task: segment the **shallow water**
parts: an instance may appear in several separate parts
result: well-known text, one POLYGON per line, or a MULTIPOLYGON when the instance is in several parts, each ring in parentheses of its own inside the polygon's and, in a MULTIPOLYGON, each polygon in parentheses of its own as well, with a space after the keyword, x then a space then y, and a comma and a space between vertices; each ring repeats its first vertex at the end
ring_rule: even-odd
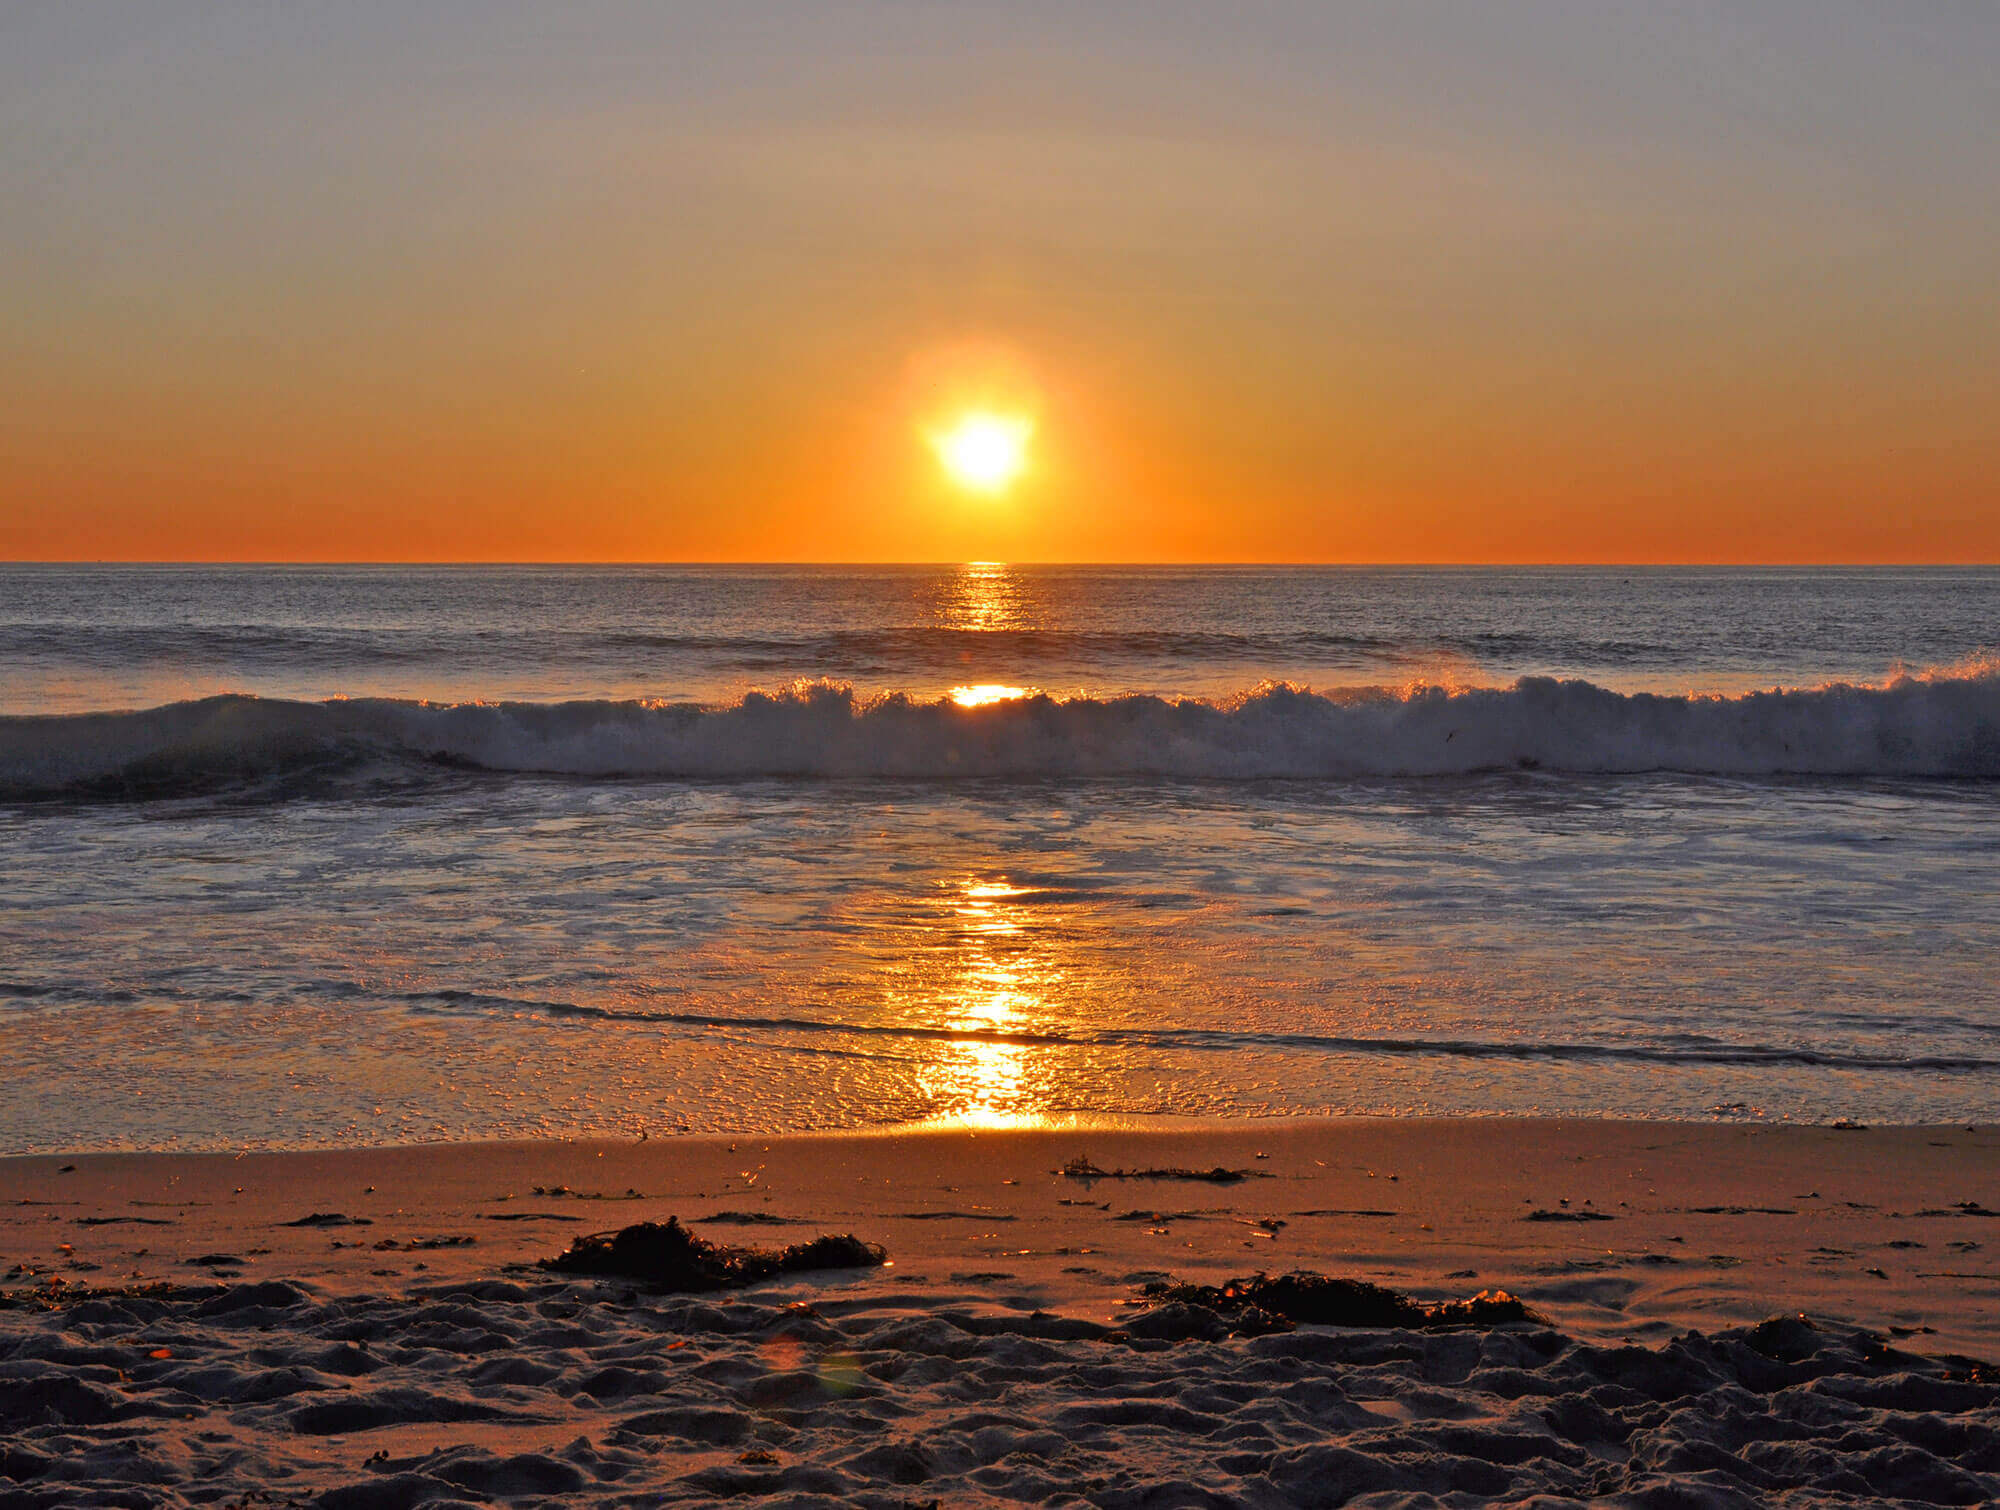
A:
POLYGON ((1635 574, 1636 609, 1620 573, 405 572, 136 572, 5 569, 0 709, 0 965, 0 1148, 307 1145, 607 1131, 742 1130, 1130 1114, 1559 1113, 1990 1121, 1999 1109, 2000 683, 1976 661, 2000 603, 2000 573, 1635 574), (843 653, 856 691, 741 704, 737 678, 824 674, 843 653), (301 707, 282 698, 464 698, 475 690, 572 708, 301 707), (1080 688, 1066 700, 933 704, 954 685, 1080 688), (82 716, 174 695, 257 695, 138 720, 82 716), (1399 681, 1450 641, 1452 686, 1413 694, 1399 681), (987 603, 1001 629, 922 619, 950 602, 987 603), (1812 688, 1835 676, 1869 686, 1749 699, 1744 686, 1812 688), (1242 695, 1259 676, 1286 676, 1325 692, 1242 695), (703 699, 703 708, 610 706, 638 694, 703 699), (1891 686, 1897 665, 1958 668, 1891 686))

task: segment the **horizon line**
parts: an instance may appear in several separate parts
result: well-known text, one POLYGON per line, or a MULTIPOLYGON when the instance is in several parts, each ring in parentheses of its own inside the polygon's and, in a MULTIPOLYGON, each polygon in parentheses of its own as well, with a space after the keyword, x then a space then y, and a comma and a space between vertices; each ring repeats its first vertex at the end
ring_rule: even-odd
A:
POLYGON ((1091 568, 1127 570, 1177 569, 1462 570, 1680 570, 1987 569, 2000 567, 2000 558, 1969 560, 1934 559, 1578 560, 1299 560, 1265 559, 1209 560, 1121 560, 1094 558, 1003 558, 842 560, 715 558, 143 558, 100 557, 94 558, 21 557, 0 559, 0 569, 24 567, 363 568, 670 568, 939 569, 972 566, 1091 568))

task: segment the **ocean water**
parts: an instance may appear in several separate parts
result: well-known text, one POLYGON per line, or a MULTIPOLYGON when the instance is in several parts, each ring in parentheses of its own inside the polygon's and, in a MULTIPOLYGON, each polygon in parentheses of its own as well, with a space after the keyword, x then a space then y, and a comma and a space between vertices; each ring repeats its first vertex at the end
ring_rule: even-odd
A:
POLYGON ((981 564, 943 568, 0 568, 0 1151, 266 1146, 1172 1116, 1501 1113, 1937 1122, 2000 1116, 2000 570, 1493 570, 1025 568, 981 564))

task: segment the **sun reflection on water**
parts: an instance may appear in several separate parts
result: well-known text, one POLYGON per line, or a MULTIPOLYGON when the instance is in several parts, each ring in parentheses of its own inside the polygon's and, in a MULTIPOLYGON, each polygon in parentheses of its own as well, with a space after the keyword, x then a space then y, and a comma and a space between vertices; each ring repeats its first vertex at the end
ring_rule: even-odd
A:
POLYGON ((1025 899, 1033 893, 1006 881, 966 879, 951 899, 950 960, 935 1003, 945 1026, 962 1034, 945 1045, 925 1076, 937 1104, 936 1120, 975 1127, 993 1127, 1037 1121, 1025 1084, 1031 1047, 1015 1036, 1045 1026, 1060 977, 1053 960, 1036 946, 1025 899))
POLYGON ((952 701, 961 707, 972 708, 988 706, 1002 702, 1021 699, 1030 695, 1030 689, 1014 685, 995 683, 980 683, 957 686, 951 689, 949 695, 952 701))
POLYGON ((971 562, 963 564, 944 584, 936 610, 940 622, 945 628, 975 631, 997 631, 1024 627, 1025 619, 1020 582, 1004 562, 971 562))
MULTIPOLYGON (((1004 669, 994 663, 994 656, 1008 654, 1005 641, 994 640, 992 652, 982 648, 982 636, 1032 627, 1021 578, 1001 562, 967 562, 942 580, 932 609, 938 626, 974 636, 962 643, 957 656, 967 673, 1004 669)), ((950 687, 946 694, 958 707, 978 708, 1031 696, 1034 689, 997 680, 973 680, 970 675, 964 683, 950 687)))

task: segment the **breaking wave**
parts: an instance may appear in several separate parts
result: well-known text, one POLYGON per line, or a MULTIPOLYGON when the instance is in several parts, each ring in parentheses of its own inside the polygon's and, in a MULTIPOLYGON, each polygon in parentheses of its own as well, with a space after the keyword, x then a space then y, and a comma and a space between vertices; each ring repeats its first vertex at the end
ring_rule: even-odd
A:
POLYGON ((1988 662, 1865 685, 1844 684, 1726 696, 1619 693, 1584 681, 1526 677, 1504 688, 1376 687, 1316 692, 1275 684, 1218 702, 1139 695, 1105 699, 1028 696, 972 708, 897 694, 865 699, 841 684, 811 683, 718 707, 626 701, 437 704, 386 699, 339 699, 315 704, 228 694, 132 712, 0 718, 0 794, 18 799, 65 795, 162 796, 242 782, 385 764, 590 777, 907 779, 1125 777, 1231 780, 1443 776, 1519 768, 1578 774, 1642 773, 2000 778, 2000 664, 1988 662))

